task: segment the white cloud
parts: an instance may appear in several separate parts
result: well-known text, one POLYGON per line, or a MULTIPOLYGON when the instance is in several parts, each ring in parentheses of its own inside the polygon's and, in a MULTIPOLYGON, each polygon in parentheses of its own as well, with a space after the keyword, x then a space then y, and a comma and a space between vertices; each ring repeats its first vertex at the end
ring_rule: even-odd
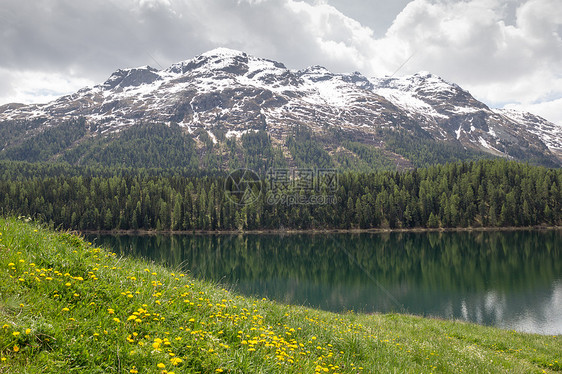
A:
POLYGON ((88 79, 77 77, 73 77, 66 74, 46 73, 35 71, 14 72, 0 69, 0 77, 6 84, 0 92, 0 103, 12 102, 25 103, 45 103, 55 99, 65 94, 74 92, 84 87, 92 85, 96 83, 88 79))

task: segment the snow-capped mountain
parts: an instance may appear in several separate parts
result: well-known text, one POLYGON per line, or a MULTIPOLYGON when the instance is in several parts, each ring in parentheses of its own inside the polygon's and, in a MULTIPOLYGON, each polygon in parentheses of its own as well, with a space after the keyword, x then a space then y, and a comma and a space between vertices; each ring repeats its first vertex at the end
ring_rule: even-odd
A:
POLYGON ((562 150, 562 127, 530 113, 500 109, 491 109, 457 85, 449 83, 438 77, 427 72, 421 72, 410 76, 395 78, 372 78, 375 91, 408 113, 417 121, 424 130, 432 134, 436 139, 447 140, 457 140, 467 147, 476 147, 493 154, 502 155, 510 152, 505 148, 515 144, 527 143, 536 145, 539 151, 549 150, 560 155, 562 150))
POLYGON ((226 138, 237 137, 249 131, 266 130, 276 144, 281 144, 296 125, 306 125, 319 136, 333 129, 341 130, 357 141, 384 148, 384 131, 400 131, 496 155, 525 159, 521 155, 540 155, 560 163, 562 152, 562 128, 529 113, 490 109, 461 88, 429 73, 423 73, 397 78, 367 78, 359 73, 335 74, 320 66, 313 66, 303 70, 289 70, 281 63, 248 55, 242 52, 220 48, 160 70, 147 66, 116 71, 102 84, 85 88, 44 105, 30 105, 8 104, 0 107, 0 123, 35 120, 41 123, 29 136, 70 118, 83 117, 96 134, 116 133, 142 122, 176 123, 195 136, 204 131, 217 143, 217 132, 226 133, 226 138))

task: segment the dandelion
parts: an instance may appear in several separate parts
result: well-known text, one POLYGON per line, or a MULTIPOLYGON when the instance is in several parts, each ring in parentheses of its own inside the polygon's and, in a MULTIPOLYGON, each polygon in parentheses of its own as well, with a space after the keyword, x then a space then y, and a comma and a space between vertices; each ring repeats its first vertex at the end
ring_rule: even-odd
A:
POLYGON ((69 308, 65 307, 61 310, 64 312, 69 311, 69 308))
POLYGON ((120 322, 119 318, 113 318, 113 321, 117 323, 121 323, 120 322))
POLYGON ((139 371, 135 368, 137 367, 134 367, 128 371, 132 374, 137 374, 138 372, 139 371))
POLYGON ((17 353, 18 351, 19 353, 20 348, 16 345, 14 345, 13 350, 13 351, 17 353))
POLYGON ((28 336, 31 332, 31 328, 30 330, 29 328, 25 330, 25 332, 28 336))
POLYGON ((177 366, 183 362, 183 360, 177 357, 174 357, 170 359, 171 362, 173 366, 177 366))
POLYGON ((163 363, 158 363, 157 366, 159 369, 163 369, 165 368, 165 364, 163 363))
POLYGON ((11 334, 15 337, 16 337, 20 335, 20 332, 16 331, 11 334))

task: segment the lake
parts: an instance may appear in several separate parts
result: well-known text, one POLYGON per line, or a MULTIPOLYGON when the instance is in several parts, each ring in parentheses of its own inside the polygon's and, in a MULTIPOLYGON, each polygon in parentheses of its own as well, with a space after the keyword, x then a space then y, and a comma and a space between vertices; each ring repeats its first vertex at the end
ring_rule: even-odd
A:
POLYGON ((149 259, 191 273, 194 277, 216 282, 243 295, 267 298, 288 304, 309 306, 336 312, 354 311, 367 313, 378 312, 398 312, 449 319, 459 319, 507 329, 544 334, 562 334, 562 231, 487 231, 487 232, 320 234, 180 235, 87 235, 87 239, 99 245, 107 246, 119 254, 149 259))

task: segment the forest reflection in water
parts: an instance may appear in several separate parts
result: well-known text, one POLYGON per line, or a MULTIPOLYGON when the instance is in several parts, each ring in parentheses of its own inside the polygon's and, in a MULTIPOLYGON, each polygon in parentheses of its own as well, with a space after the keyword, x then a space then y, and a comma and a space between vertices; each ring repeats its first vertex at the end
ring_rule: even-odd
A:
POLYGON ((337 312, 352 310, 362 312, 402 312, 449 319, 459 319, 516 330, 549 334, 562 334, 562 231, 485 231, 481 232, 462 232, 323 234, 173 235, 89 235, 88 239, 124 255, 144 258, 189 272, 195 277, 217 282, 244 295, 268 298, 290 304, 304 305, 337 312))

